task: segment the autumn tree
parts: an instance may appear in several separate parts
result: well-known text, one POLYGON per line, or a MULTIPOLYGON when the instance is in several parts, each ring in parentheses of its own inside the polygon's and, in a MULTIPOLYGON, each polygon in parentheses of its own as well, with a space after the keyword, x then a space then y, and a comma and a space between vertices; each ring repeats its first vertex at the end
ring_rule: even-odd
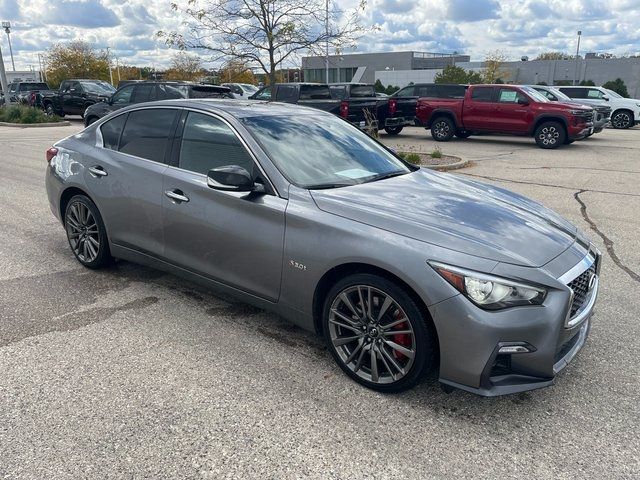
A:
POLYGON ((178 52, 171 58, 170 68, 165 71, 165 80, 191 81, 195 81, 202 77, 204 73, 202 65, 202 59, 198 56, 189 54, 185 52, 178 52))
POLYGON ((232 60, 219 70, 220 83, 240 83, 255 84, 256 80, 252 70, 248 67, 246 63, 236 60, 232 60))
POLYGON ((57 88, 63 80, 74 78, 109 80, 109 68, 107 52, 94 49, 89 43, 82 41, 74 41, 66 44, 56 44, 50 47, 46 54, 46 77, 51 88, 57 88))
POLYGON ((502 51, 497 50, 487 54, 484 62, 485 66, 481 74, 484 83, 496 83, 499 79, 502 83, 509 80, 510 74, 505 68, 505 64, 507 60, 506 56, 502 51))
POLYGON ((572 59, 573 57, 564 52, 556 51, 550 51, 544 52, 539 54, 534 60, 565 60, 572 59))
POLYGON ((472 71, 468 71, 458 66, 452 65, 448 65, 444 67, 443 71, 435 75, 434 80, 435 83, 446 84, 473 84, 482 83, 482 78, 479 73, 472 71))
POLYGON ((185 36, 179 32, 158 32, 158 36, 165 40, 167 44, 181 48, 200 49, 211 53, 215 60, 226 62, 234 60, 262 70, 269 77, 269 83, 275 83, 277 70, 281 69, 299 53, 323 50, 327 41, 336 52, 353 44, 364 31, 359 22, 359 14, 364 10, 366 0, 360 0, 359 6, 351 12, 340 11, 334 8, 329 9, 328 22, 325 7, 325 0, 190 0, 185 4, 172 3, 171 8, 182 13, 188 18, 187 25, 188 32, 185 36))

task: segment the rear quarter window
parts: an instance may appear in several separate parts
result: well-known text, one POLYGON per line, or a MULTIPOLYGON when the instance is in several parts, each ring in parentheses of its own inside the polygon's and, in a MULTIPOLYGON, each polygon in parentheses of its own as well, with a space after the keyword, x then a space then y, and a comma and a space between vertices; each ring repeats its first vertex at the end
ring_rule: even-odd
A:
POLYGON ((300 85, 300 93, 299 100, 319 100, 332 99, 331 94, 328 86, 320 85, 300 85))
POLYGON ((119 141, 127 116, 126 114, 120 115, 104 123, 99 127, 103 138, 103 147, 112 150, 118 150, 119 141))

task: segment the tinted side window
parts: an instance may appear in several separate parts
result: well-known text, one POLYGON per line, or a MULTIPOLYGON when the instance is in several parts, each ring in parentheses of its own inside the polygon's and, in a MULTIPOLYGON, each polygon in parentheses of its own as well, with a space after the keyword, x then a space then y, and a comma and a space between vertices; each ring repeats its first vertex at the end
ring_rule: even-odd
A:
POLYGON ((375 97, 375 91, 373 86, 367 85, 357 85, 355 86, 351 86, 350 95, 351 98, 368 98, 375 97))
POLYGON ((281 85, 277 87, 277 100, 284 102, 295 102, 297 97, 297 92, 295 86, 285 85, 281 85))
POLYGON ((409 86, 402 89, 397 92, 396 95, 398 97, 410 97, 414 96, 414 92, 415 88, 413 86, 409 86))
POLYGON ((320 85, 301 85, 300 90, 299 99, 302 100, 328 99, 331 99, 331 94, 328 86, 320 85))
POLYGON ((493 87, 477 87, 472 90, 471 100, 479 102, 492 102, 493 87))
POLYGON ((247 169, 250 173, 254 174, 254 164, 250 155, 229 126, 219 119, 199 113, 190 112, 185 123, 180 151, 179 168, 206 175, 209 170, 218 167, 230 165, 237 165, 247 169))
POLYGON ((112 98, 114 104, 127 104, 131 102, 131 98, 134 86, 132 85, 128 85, 119 90, 115 92, 112 98))
POLYGON ((161 100, 168 99, 178 99, 186 97, 186 90, 182 90, 178 87, 169 85, 159 84, 157 87, 157 98, 161 100))
POLYGON ((179 111, 172 109, 147 109, 130 112, 128 116, 120 142, 119 151, 131 155, 159 162, 165 162, 165 153, 168 147, 170 137, 172 133, 173 126, 179 111))
POLYGON ((463 98, 467 88, 463 85, 440 85, 436 86, 438 93, 439 98, 463 98))
POLYGON ((139 103, 156 100, 155 85, 144 84, 140 84, 134 87, 132 99, 132 103, 139 103))
POLYGON ((560 88, 560 92, 561 91, 571 98, 587 98, 587 89, 583 88, 560 88))
POLYGON ((103 139, 103 147, 114 150, 118 150, 118 146, 120 138, 127 116, 125 113, 124 115, 120 115, 104 123, 100 128, 103 139))
POLYGON ((438 96, 435 86, 431 85, 423 85, 421 86, 416 86, 414 89, 416 96, 421 97, 434 97, 438 96))

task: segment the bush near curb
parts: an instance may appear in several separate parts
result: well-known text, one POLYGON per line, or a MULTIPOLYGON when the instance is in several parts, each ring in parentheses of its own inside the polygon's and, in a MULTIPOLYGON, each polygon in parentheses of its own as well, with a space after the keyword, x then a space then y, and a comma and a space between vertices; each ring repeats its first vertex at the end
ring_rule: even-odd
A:
POLYGON ((45 112, 39 109, 23 105, 14 105, 12 106, 0 108, 0 122, 20 124, 54 123, 63 121, 59 116, 47 116, 45 112))

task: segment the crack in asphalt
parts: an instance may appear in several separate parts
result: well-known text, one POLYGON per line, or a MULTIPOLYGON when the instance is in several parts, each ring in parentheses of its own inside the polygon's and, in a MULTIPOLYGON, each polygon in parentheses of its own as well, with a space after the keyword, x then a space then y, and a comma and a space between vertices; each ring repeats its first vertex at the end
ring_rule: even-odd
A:
MULTIPOLYGON (((494 181, 515 183, 518 184, 532 185, 546 187, 550 187, 574 191, 581 189, 574 187, 542 183, 538 182, 533 182, 495 177, 486 176, 464 172, 460 172, 460 174, 472 177, 485 179, 494 181)), ((607 194, 634 197, 640 197, 640 194, 627 193, 623 192, 617 192, 601 190, 588 190, 589 192, 607 194)))
POLYGON ((592 168, 590 167, 570 167, 558 166, 534 166, 532 167, 517 167, 517 169, 524 170, 552 169, 563 169, 578 170, 599 171, 608 172, 623 173, 627 173, 640 174, 640 171, 619 170, 615 169, 592 168))
POLYGON ((599 236, 600 236, 604 243, 607 251, 613 262, 633 279, 637 282, 640 282, 640 275, 624 264, 617 255, 614 249, 614 243, 606 234, 601 231, 596 223, 588 216, 586 203, 580 198, 581 193, 590 192, 590 190, 582 189, 575 192, 574 197, 580 205, 580 208, 583 219, 588 223, 593 231, 599 236))

